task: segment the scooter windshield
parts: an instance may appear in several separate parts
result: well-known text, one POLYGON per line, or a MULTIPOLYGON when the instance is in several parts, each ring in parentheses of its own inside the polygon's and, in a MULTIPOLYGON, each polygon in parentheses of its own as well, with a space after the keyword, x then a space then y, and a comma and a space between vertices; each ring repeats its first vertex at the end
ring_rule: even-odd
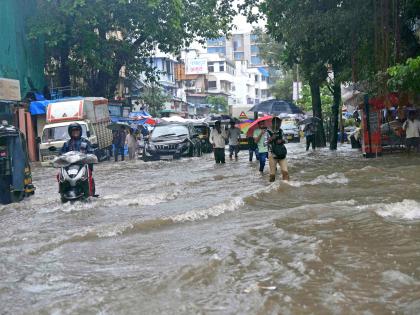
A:
POLYGON ((86 154, 76 151, 71 151, 57 157, 53 160, 52 165, 57 168, 66 167, 73 164, 97 164, 98 162, 96 155, 92 154, 86 154))

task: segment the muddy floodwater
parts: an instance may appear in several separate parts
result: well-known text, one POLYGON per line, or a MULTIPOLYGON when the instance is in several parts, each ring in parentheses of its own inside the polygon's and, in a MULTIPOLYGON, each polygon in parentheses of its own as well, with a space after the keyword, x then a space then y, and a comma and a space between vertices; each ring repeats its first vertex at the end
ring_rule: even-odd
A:
POLYGON ((268 183, 268 167, 263 177, 258 173, 257 164, 248 162, 247 152, 241 150, 239 161, 215 166, 211 155, 169 162, 107 162, 94 166, 97 190, 101 197, 88 202, 62 205, 59 200, 54 169, 35 167, 33 171, 36 195, 21 203, 0 207, 0 314, 367 314, 420 314, 420 157, 400 154, 369 160, 363 159, 358 152, 345 147, 335 152, 323 150, 306 154, 302 144, 288 144, 291 182, 268 183))

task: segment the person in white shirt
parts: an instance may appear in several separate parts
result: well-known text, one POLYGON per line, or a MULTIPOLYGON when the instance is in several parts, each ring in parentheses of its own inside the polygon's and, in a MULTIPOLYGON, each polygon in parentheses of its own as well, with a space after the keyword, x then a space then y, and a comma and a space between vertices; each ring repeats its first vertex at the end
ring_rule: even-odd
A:
POLYGON ((125 143, 128 147, 129 160, 131 160, 135 159, 135 154, 137 147, 137 140, 132 129, 130 128, 129 127, 129 131, 126 137, 125 142, 125 143))
POLYGON ((241 131, 239 128, 235 127, 235 121, 231 119, 230 123, 230 127, 227 132, 228 139, 229 143, 229 156, 231 161, 233 157, 233 154, 235 154, 235 160, 239 159, 238 158, 239 148, 239 143, 241 131))
POLYGON ((419 152, 420 127, 420 122, 417 118, 416 120, 416 116, 415 112, 410 112, 407 120, 403 123, 403 128, 406 132, 406 147, 408 152, 410 152, 412 148, 418 152, 419 152))
POLYGON ((221 163, 225 163, 225 142, 227 138, 226 131, 221 129, 221 124, 220 120, 215 122, 215 126, 211 131, 209 140, 213 147, 215 160, 217 164, 221 163))

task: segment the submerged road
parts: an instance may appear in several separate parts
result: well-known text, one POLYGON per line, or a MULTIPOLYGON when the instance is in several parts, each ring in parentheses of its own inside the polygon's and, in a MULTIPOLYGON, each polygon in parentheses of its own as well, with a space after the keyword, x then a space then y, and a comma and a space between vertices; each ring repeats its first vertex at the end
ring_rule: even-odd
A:
POLYGON ((311 153, 304 152, 303 144, 288 144, 291 182, 268 183, 268 165, 264 176, 259 175, 256 163, 247 162, 247 152, 241 151, 239 160, 216 166, 211 155, 169 162, 107 162, 94 167, 99 198, 88 202, 62 205, 59 200, 54 169, 35 168, 32 173, 37 194, 22 203, 0 207, 0 314, 420 314, 420 157, 401 155, 387 156, 372 160, 363 159, 358 152, 343 148, 336 152, 322 150, 311 153))

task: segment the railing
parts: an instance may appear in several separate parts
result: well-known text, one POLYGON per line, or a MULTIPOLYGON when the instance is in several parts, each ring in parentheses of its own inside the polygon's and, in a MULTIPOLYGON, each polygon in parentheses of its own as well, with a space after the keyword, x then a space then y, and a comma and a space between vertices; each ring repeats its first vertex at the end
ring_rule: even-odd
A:
POLYGON ((52 100, 59 99, 65 97, 70 97, 79 96, 79 89, 77 88, 75 89, 70 86, 64 86, 66 87, 62 87, 52 88, 50 94, 51 92, 51 98, 52 100))

